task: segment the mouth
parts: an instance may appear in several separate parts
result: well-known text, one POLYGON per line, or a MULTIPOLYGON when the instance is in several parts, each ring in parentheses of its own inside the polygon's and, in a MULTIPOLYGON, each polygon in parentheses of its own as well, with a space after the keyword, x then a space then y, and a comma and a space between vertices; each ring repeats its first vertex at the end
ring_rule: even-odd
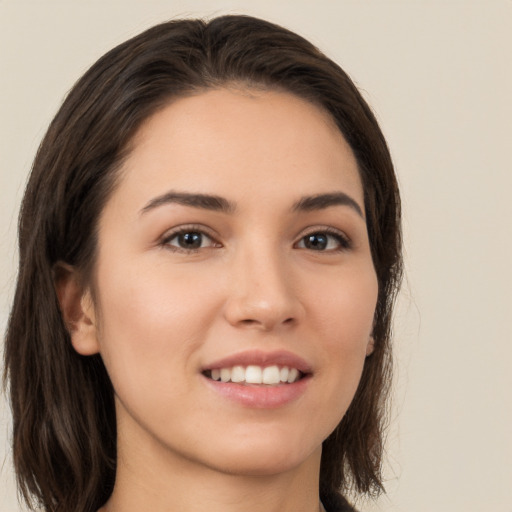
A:
POLYGON ((231 355, 209 363, 201 369, 201 374, 210 391, 228 401, 246 408, 259 409, 274 409, 286 406, 295 402, 306 393, 311 384, 313 373, 313 369, 309 362, 296 354, 285 350, 270 351, 250 350, 231 355))
POLYGON ((208 369, 202 372, 204 376, 214 381, 225 383, 234 383, 242 385, 248 385, 277 386, 296 383, 307 375, 297 368, 288 366, 271 365, 267 366, 251 365, 244 366, 240 365, 236 365, 231 367, 227 367, 208 369))

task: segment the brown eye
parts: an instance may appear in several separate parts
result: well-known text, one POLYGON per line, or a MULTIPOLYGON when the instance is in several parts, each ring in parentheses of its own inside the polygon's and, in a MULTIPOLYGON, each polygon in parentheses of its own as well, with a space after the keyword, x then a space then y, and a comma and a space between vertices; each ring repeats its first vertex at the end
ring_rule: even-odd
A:
POLYGON ((320 231, 318 232, 314 232, 307 235, 302 238, 297 245, 298 248, 301 248, 316 251, 333 251, 346 249, 350 246, 349 242, 345 237, 338 233, 332 233, 320 231))
POLYGON ((305 248, 315 250, 324 250, 327 248, 329 240, 327 235, 320 233, 314 233, 316 234, 311 234, 304 237, 304 244, 305 248))
POLYGON ((200 231, 198 231, 187 229, 188 230, 183 230, 170 234, 163 242, 164 245, 174 250, 191 251, 195 251, 204 248, 212 247, 216 245, 211 237, 200 231))
POLYGON ((201 247, 203 242, 203 234, 196 232, 191 232, 189 233, 182 233, 176 236, 176 241, 178 246, 185 249, 197 249, 201 247))

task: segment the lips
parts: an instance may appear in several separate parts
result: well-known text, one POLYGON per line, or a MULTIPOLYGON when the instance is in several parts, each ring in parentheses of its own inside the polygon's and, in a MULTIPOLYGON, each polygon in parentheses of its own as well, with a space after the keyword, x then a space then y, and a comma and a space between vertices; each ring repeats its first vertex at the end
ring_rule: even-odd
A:
POLYGON ((311 365, 302 358, 288 351, 265 352, 261 351, 250 351, 232 355, 213 362, 204 367, 201 372, 210 388, 224 397, 243 405, 258 408, 273 408, 282 406, 296 399, 305 392, 312 373, 311 365))
POLYGON ((241 366, 246 367, 251 365, 263 367, 274 366, 294 368, 304 374, 312 373, 312 368, 310 364, 301 357, 291 352, 283 350, 270 352, 258 350, 253 350, 231 355, 227 357, 209 363, 202 368, 202 371, 210 371, 215 369, 230 368, 237 366, 241 366))

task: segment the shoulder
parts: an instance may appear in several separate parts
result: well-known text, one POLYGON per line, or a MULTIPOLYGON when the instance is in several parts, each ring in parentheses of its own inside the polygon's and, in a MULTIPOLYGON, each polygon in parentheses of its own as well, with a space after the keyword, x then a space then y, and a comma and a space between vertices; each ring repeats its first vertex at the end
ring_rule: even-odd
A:
POLYGON ((327 512, 357 512, 348 502, 343 496, 338 493, 329 493, 321 496, 321 500, 327 512))

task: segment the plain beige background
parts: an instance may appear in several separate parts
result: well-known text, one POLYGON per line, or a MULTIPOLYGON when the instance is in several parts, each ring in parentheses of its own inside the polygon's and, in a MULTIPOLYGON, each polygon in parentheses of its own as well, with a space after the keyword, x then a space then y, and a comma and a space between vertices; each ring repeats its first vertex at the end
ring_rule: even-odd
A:
MULTIPOLYGON (((396 321, 396 373, 394 411, 389 434, 388 494, 375 504, 359 502, 361 512, 512 512, 512 290, 512 156, 512 2, 508 0, 478 0, 242 1, 104 1, 0 0, 0 327, 4 328, 12 295, 16 269, 16 216, 25 182, 37 145, 66 92, 89 65, 114 45, 160 21, 179 16, 208 16, 231 12, 253 14, 282 24, 309 38, 335 60, 354 78, 375 110, 394 155, 403 195, 407 277, 396 321)), ((9 414, 7 405, 0 398, 0 511, 18 511, 9 450, 9 414)))

